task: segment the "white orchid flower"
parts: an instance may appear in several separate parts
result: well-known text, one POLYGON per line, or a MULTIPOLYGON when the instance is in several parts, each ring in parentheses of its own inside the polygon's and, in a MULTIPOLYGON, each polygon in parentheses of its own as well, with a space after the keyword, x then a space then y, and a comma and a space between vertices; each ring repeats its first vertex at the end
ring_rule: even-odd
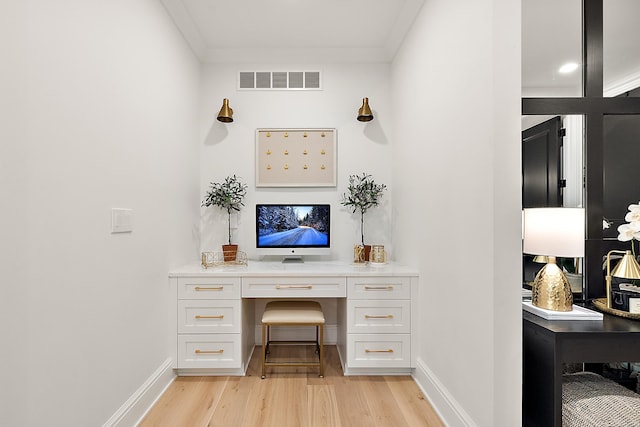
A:
POLYGON ((630 223, 635 222, 640 222, 640 201, 639 204, 632 204, 628 206, 629 211, 626 215, 624 220, 630 223))
POLYGON ((633 223, 624 224, 620 225, 617 229, 619 233, 618 238, 619 241, 630 241, 635 238, 640 240, 640 222, 631 222, 633 223))

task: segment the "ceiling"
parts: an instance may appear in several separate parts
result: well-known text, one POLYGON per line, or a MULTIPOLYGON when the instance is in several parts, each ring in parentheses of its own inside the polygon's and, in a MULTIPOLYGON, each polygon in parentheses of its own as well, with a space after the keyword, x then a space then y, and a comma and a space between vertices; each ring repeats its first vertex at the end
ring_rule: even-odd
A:
MULTIPOLYGON (((279 63, 391 62, 425 0, 224 0, 161 0, 197 56, 205 63, 279 63)), ((570 74, 564 75, 557 72, 560 65, 570 61, 581 63, 581 0, 522 0, 522 84, 524 96, 579 96, 581 87, 580 68, 570 74)), ((640 0, 604 0, 604 71, 605 89, 619 85, 626 80, 640 80, 640 27, 637 23, 640 16, 640 0)))
MULTIPOLYGON (((561 74, 558 70, 563 63, 572 62, 581 63, 581 0, 522 0, 522 84, 524 96, 579 96, 581 92, 581 68, 569 74, 561 74)), ((638 23, 640 16, 640 0, 603 0, 603 50, 604 58, 603 67, 605 92, 610 91, 609 95, 614 95, 630 89, 625 83, 638 85, 640 78, 640 27, 638 23)))
POLYGON ((324 0, 320 1, 298 0, 161 0, 190 45, 201 61, 210 63, 233 62, 253 62, 257 63, 306 62, 320 63, 343 62, 390 62, 422 6, 425 0, 324 0))

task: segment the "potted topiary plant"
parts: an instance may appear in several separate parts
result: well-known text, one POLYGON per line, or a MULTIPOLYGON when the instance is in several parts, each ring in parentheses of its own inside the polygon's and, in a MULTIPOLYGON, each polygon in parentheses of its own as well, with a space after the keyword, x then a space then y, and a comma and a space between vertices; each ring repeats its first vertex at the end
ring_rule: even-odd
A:
POLYGON ((361 244, 357 251, 354 262, 365 262, 369 259, 370 245, 365 245, 364 240, 364 214, 371 208, 378 205, 384 191, 387 188, 385 184, 377 184, 371 175, 363 172, 362 175, 350 175, 348 188, 346 193, 343 193, 341 204, 350 209, 353 213, 360 212, 360 220, 361 244))
POLYGON ((204 207, 213 206, 217 206, 226 211, 228 215, 228 244, 222 246, 224 257, 224 261, 235 261, 237 254, 237 244, 231 244, 231 213, 235 211, 238 213, 243 205, 243 199, 246 195, 247 185, 242 182, 235 174, 232 176, 227 176, 223 182, 219 183, 210 183, 210 187, 206 194, 201 206, 204 207))

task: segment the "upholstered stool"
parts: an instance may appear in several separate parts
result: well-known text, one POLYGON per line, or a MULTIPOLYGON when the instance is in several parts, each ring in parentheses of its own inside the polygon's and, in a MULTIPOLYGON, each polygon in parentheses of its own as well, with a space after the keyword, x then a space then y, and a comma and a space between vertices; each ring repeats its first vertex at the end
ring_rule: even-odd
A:
POLYGON ((325 320, 321 306, 318 302, 312 301, 284 301, 278 300, 267 303, 262 318, 262 371, 261 375, 264 380, 265 376, 265 370, 266 366, 298 366, 319 367, 319 377, 324 377, 323 354, 324 324, 325 320), (318 362, 303 361, 273 362, 267 360, 270 345, 276 344, 315 344, 318 355, 318 362), (315 341, 275 341, 271 340, 271 326, 315 326, 316 337, 315 341))

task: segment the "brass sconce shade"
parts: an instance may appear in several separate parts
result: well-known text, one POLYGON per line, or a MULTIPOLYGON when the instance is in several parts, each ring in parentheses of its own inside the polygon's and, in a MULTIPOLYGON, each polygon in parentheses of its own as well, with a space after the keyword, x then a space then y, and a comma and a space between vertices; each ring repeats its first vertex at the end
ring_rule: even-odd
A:
POLYGON ((539 272, 536 276, 532 288, 532 304, 543 309, 558 311, 573 311, 573 297, 571 287, 563 272, 556 264, 556 256, 565 257, 584 257, 585 223, 584 209, 578 208, 533 208, 524 210, 523 223, 524 234, 523 253, 546 256, 548 262, 539 272))
POLYGON ((611 291, 612 277, 615 277, 629 279, 640 279, 640 266, 632 254, 630 250, 624 251, 612 250, 607 253, 606 260, 607 275, 606 276, 606 292, 607 308, 612 308, 611 301, 611 291), (612 271, 610 267, 611 263, 611 254, 624 254, 620 261, 612 271))
POLYGON ((368 98, 364 97, 366 98, 363 98, 363 103, 358 112, 357 120, 363 122, 367 122, 373 120, 374 117, 368 103, 368 98))
POLYGON ((218 121, 226 123, 233 122, 233 111, 229 106, 229 100, 226 98, 224 98, 222 107, 219 112, 217 118, 218 121))

